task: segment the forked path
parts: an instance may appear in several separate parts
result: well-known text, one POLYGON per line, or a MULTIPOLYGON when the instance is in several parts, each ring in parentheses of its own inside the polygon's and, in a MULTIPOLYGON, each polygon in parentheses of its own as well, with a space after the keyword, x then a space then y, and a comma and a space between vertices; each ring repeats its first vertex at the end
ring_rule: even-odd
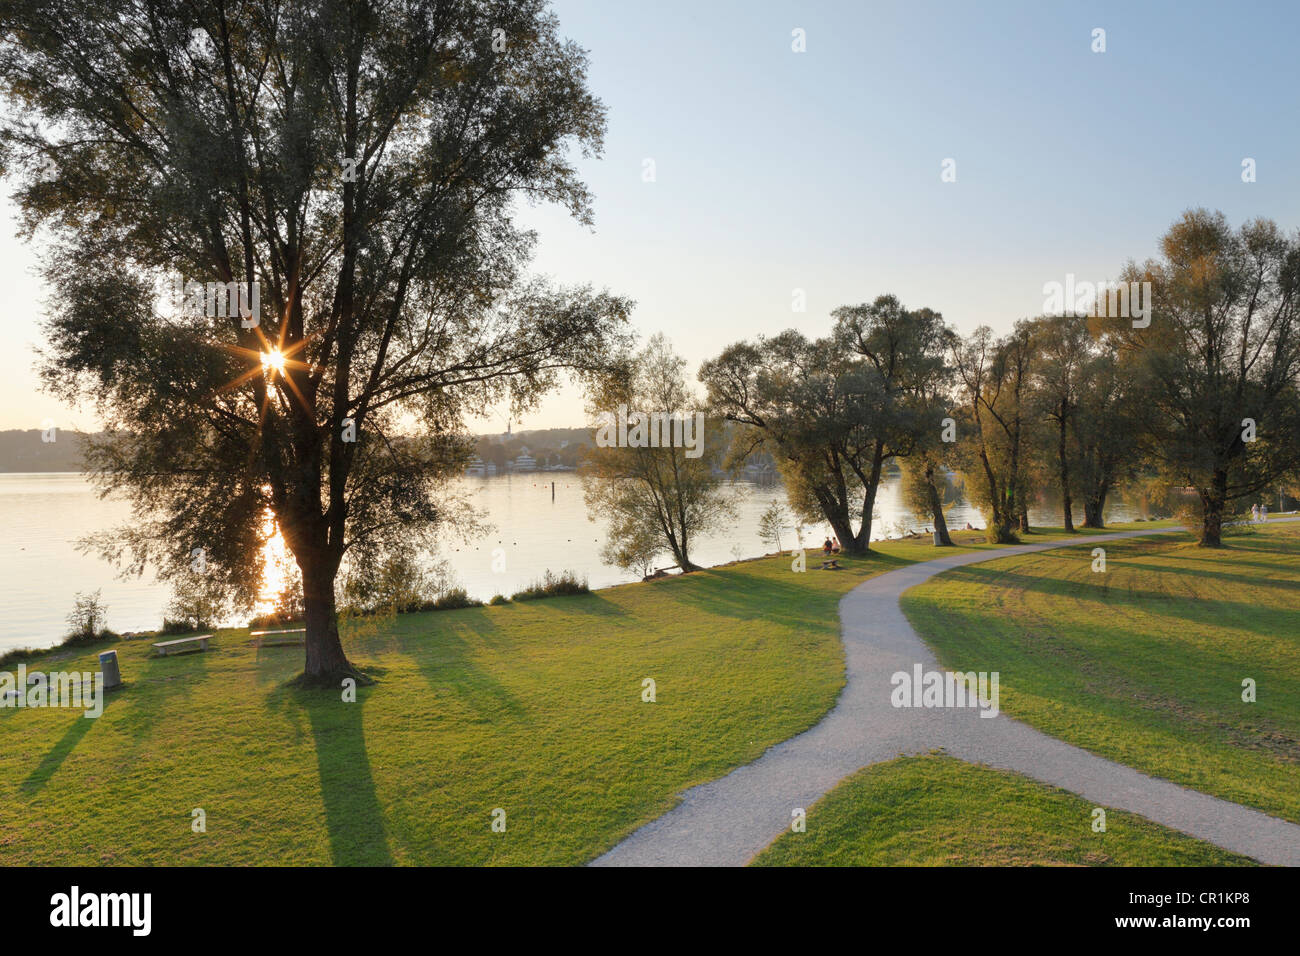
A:
POLYGON ((1019 554, 1168 532, 1137 530, 938 557, 867 579, 840 600, 841 633, 846 653, 847 683, 834 709, 815 727, 767 750, 762 757, 718 780, 686 790, 678 807, 641 828, 596 860, 592 865, 744 865, 790 826, 793 808, 808 808, 847 776, 870 764, 941 747, 958 758, 1014 771, 1074 793, 1102 807, 1127 811, 1268 864, 1300 865, 1300 826, 1136 771, 1049 736, 1003 714, 983 719, 978 708, 893 708, 891 675, 920 663, 925 671, 940 669, 934 656, 905 619, 898 601, 903 592, 948 569, 1019 554))

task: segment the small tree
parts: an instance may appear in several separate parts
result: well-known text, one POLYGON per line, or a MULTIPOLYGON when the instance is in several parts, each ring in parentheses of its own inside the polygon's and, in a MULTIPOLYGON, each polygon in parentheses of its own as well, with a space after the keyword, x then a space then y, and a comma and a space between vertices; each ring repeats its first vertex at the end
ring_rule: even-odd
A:
POLYGON ((661 536, 643 522, 636 520, 628 520, 610 529, 610 538, 602 548, 601 557, 604 562, 648 578, 653 573, 656 560, 665 550, 661 536))
POLYGON ((769 506, 760 517, 758 529, 760 539, 766 543, 775 547, 777 551, 781 551, 780 532, 787 522, 787 511, 778 501, 773 500, 769 506))
POLYGON ((342 594, 346 605, 353 613, 374 614, 389 612, 394 614, 431 606, 440 594, 451 589, 450 567, 443 561, 431 569, 425 567, 414 548, 392 553, 380 561, 351 568, 343 581, 342 594))
POLYGON ((681 429, 682 444, 665 444, 660 430, 658 447, 633 441, 629 432, 627 444, 623 444, 621 427, 613 445, 599 436, 580 472, 590 514, 607 516, 610 523, 608 554, 637 565, 645 563, 651 538, 672 555, 683 573, 698 569, 690 559, 691 542, 736 512, 713 468, 720 457, 721 440, 708 441, 708 434, 721 434, 717 428, 695 429, 694 401, 683 376, 685 361, 673 353, 665 337, 657 334, 635 358, 631 371, 620 379, 607 381, 594 395, 593 414, 606 420, 605 429, 613 429, 610 420, 621 409, 662 422, 690 418, 696 446, 687 448, 685 428, 681 429))
POLYGON ((205 630, 213 626, 226 614, 229 603, 224 585, 218 580, 198 572, 192 572, 174 577, 172 584, 172 596, 164 616, 164 630, 191 631, 205 630))
POLYGON ((67 621, 70 627, 69 639, 76 641, 85 641, 94 640, 105 631, 107 608, 101 600, 101 589, 93 592, 78 592, 74 599, 74 609, 68 616, 67 621))

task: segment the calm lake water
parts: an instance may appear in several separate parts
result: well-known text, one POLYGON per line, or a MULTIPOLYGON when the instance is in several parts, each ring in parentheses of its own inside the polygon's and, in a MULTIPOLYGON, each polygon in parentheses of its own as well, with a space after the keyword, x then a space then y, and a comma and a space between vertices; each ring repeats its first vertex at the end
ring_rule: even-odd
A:
MULTIPOLYGON (((0 651, 18 646, 52 647, 67 630, 66 618, 77 592, 100 590, 108 611, 108 626, 119 632, 157 628, 170 595, 168 586, 147 577, 121 580, 111 565, 77 551, 74 544, 81 536, 125 523, 131 515, 125 502, 99 499, 88 479, 76 473, 0 475, 0 644, 0 651)), ((495 529, 473 541, 446 541, 436 558, 447 558, 459 584, 483 601, 498 593, 509 595, 541 577, 546 570, 578 572, 594 589, 634 580, 633 576, 600 562, 599 553, 605 537, 604 520, 589 521, 579 479, 572 473, 527 473, 463 479, 463 489, 495 529), (503 551, 505 570, 493 571, 493 551, 503 551)), ((759 517, 773 499, 785 501, 780 485, 739 482, 729 488, 737 503, 737 518, 727 530, 700 539, 691 551, 695 563, 709 566, 769 551, 757 534, 759 517)), ((902 512, 897 478, 882 483, 872 535, 877 539, 928 526, 902 512)), ((984 526, 981 516, 960 499, 948 513, 950 527, 984 526)), ((816 524, 805 528, 804 546, 818 547, 829 529, 816 524)), ((1059 511, 1031 508, 1031 522, 1060 525, 1059 511)), ((1118 501, 1107 508, 1108 520, 1127 521, 1133 514, 1118 501)), ((787 549, 795 545, 792 528, 780 542, 787 549)))

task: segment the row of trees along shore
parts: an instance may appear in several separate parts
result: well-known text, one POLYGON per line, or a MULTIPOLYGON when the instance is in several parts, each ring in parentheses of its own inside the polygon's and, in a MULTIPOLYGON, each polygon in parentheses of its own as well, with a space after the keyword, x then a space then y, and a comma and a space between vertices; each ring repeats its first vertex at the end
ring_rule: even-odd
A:
MULTIPOLYGON (((698 459, 672 447, 599 448, 583 468, 592 512, 614 516, 606 560, 642 570, 666 552, 683 571, 694 570, 689 543, 731 517, 717 466, 734 471, 761 451, 776 461, 796 519, 829 525, 848 554, 869 552, 876 494, 891 462, 901 467, 908 506, 934 525, 936 545, 952 545, 945 519, 947 473, 958 472, 966 493, 986 516, 989 541, 1009 544, 1029 530, 1029 504, 1043 490, 1058 491, 1065 529, 1102 527, 1107 498, 1120 486, 1136 487, 1199 527, 1199 544, 1220 547, 1225 521, 1249 499, 1284 488, 1300 495, 1300 238, 1285 236, 1271 220, 1254 220, 1233 231, 1221 214, 1193 209, 1160 239, 1161 258, 1123 267, 1121 282, 1149 283, 1150 293, 1141 321, 1111 313, 1104 297, 1093 314, 1054 314, 1019 321, 1002 337, 983 326, 962 337, 932 308, 908 309, 893 295, 834 310, 829 333, 816 339, 796 330, 732 345, 701 366, 699 377, 707 391, 707 442, 698 459)), ((594 412, 618 405, 684 415, 696 404, 679 359, 658 335, 632 361, 637 372, 595 403, 594 412)))
POLYGON ((700 368, 712 413, 739 426, 731 451, 732 463, 763 447, 778 460, 792 508, 801 519, 829 523, 848 554, 868 552, 875 501, 885 465, 894 460, 903 469, 907 499, 933 522, 939 544, 951 544, 943 514, 943 476, 949 468, 962 475, 967 493, 986 515, 989 541, 1007 544, 1029 529, 1028 502, 1049 484, 1060 491, 1066 530, 1073 530, 1079 509, 1084 527, 1101 528, 1107 496, 1123 483, 1140 478, 1166 498, 1194 494, 1201 545, 1220 547, 1225 520, 1248 498, 1300 483, 1300 241, 1263 218, 1232 230, 1222 215, 1200 209, 1186 212, 1160 240, 1160 258, 1124 267, 1120 281, 1150 283, 1149 314, 1139 323, 1126 316, 1057 314, 1022 320, 999 338, 987 326, 961 337, 932 309, 909 310, 893 295, 833 311, 830 333, 816 340, 796 331, 732 345, 700 368))
MULTIPOLYGON (((587 54, 562 37, 543 0, 435 0, 385 5, 329 0, 136 5, 65 0, 10 0, 0 11, 0 173, 13 182, 25 232, 45 237, 44 276, 50 295, 41 370, 46 387, 68 403, 94 409, 107 428, 86 453, 99 486, 134 503, 134 521, 86 543, 131 573, 149 567, 174 580, 194 573, 197 550, 208 587, 250 605, 260 584, 259 551, 278 528, 301 576, 306 632, 304 684, 330 686, 358 674, 340 643, 335 592, 341 569, 372 567, 430 546, 466 513, 449 489, 474 449, 463 422, 506 401, 515 420, 568 374, 599 398, 640 389, 664 403, 686 402, 686 392, 658 388, 631 361, 630 300, 591 288, 557 288, 528 275, 535 237, 513 221, 518 200, 553 202, 590 224, 592 200, 573 158, 601 152, 606 111, 587 88, 587 54), (260 289, 260 314, 187 315, 165 296, 174 280, 260 289)), ((813 340, 798 331, 730 347, 702 367, 711 413, 733 463, 760 446, 778 462, 796 510, 826 519, 850 553, 868 550, 874 499, 886 464, 898 460, 933 503, 942 467, 962 470, 1000 542, 1025 525, 1027 492, 1051 472, 1096 525, 1112 485, 1133 469, 1150 469, 1200 495, 1203 544, 1217 545, 1228 507, 1293 471, 1297 457, 1297 244, 1264 220, 1231 231, 1220 216, 1195 211, 1164 237, 1162 259, 1128 269, 1155 289, 1149 328, 1051 317, 1022 323, 1001 339, 985 328, 959 339, 933 310, 909 310, 891 296, 836 311, 830 334, 813 340), (1242 419, 1254 419, 1256 440, 1244 440, 1242 419)), ((609 500, 615 516, 647 515, 685 570, 697 528, 726 516, 710 493, 711 469, 682 454, 673 467, 624 471, 618 480, 657 483, 655 495, 609 500)), ((630 518, 628 561, 656 543, 630 518)), ((681 374, 680 364, 662 360, 660 385, 681 374)))

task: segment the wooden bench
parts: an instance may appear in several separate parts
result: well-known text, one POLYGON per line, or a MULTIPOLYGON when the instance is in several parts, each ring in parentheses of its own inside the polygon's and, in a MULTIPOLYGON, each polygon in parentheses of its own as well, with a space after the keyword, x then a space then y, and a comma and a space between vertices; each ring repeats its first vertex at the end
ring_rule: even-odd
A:
POLYGON ((154 643, 152 645, 158 656, 167 656, 171 654, 206 651, 208 647, 208 642, 212 635, 207 634, 154 643))
POLYGON ((255 647, 305 646, 305 628, 250 632, 255 647))

